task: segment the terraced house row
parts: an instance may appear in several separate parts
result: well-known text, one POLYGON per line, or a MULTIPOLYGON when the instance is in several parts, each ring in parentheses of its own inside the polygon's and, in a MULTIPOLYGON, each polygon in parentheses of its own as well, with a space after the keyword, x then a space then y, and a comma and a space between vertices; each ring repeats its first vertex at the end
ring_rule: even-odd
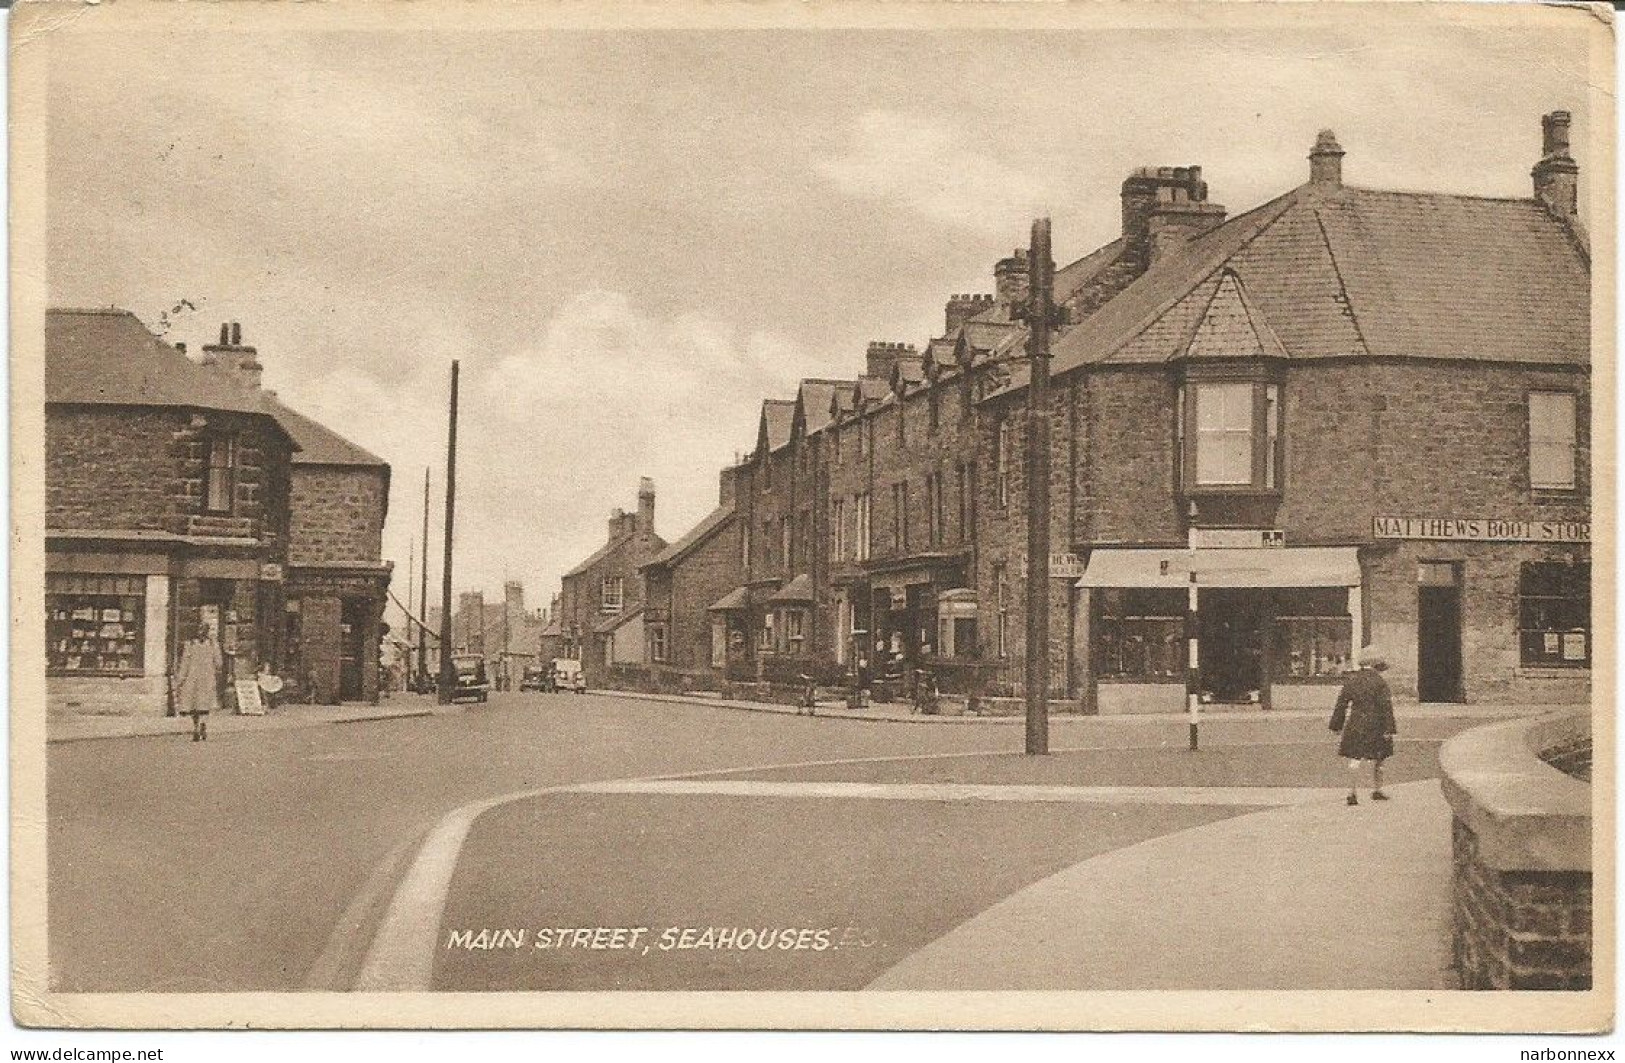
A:
MULTIPOLYGON (((1396 691, 1427 701, 1567 702, 1586 697, 1592 656, 1590 592, 1590 267, 1566 112, 1552 112, 1531 135, 1533 192, 1524 199, 1360 188, 1343 181, 1344 150, 1327 130, 1312 145, 1306 182, 1236 216, 1212 200, 1200 167, 1137 168, 1121 184, 1121 235, 1054 275, 1064 321, 1052 345, 1050 498, 1052 557, 1025 557, 1026 254, 1020 250, 994 265, 994 292, 949 298, 940 335, 920 344, 873 342, 855 378, 804 380, 794 396, 764 401, 751 455, 723 473, 717 510, 676 543, 641 540, 638 649, 613 641, 621 680, 833 679, 854 665, 930 662, 949 691, 978 680, 989 693, 1020 692, 1025 579, 1049 578, 1052 694, 1090 712, 1168 711, 1184 704, 1186 597, 1195 581, 1204 697, 1277 706, 1325 705, 1366 643, 1386 649, 1396 691)), ((587 569, 592 621, 612 627, 631 598, 587 569)), ((578 650, 612 682, 602 647, 585 637, 578 650)))

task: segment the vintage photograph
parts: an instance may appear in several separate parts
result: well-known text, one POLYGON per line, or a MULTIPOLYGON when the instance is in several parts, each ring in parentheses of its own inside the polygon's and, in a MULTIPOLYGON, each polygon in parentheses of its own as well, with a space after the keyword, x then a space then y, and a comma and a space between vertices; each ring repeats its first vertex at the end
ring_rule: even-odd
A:
POLYGON ((190 5, 25 3, 11 17, 13 1014, 22 1026, 983 1028, 1601 1031, 1613 1025, 1614 26, 1607 7, 1466 4, 190 5))

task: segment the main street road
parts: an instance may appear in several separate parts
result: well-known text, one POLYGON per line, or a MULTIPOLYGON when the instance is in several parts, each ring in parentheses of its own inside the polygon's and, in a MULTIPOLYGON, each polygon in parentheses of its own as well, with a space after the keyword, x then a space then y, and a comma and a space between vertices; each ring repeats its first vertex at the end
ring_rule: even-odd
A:
MULTIPOLYGON (((53 987, 61 991, 228 991, 347 987, 401 871, 430 825, 462 804, 536 788, 733 769, 738 779, 771 786, 777 780, 861 783, 873 775, 853 766, 772 771, 771 765, 1019 749, 1020 726, 876 724, 594 696, 509 694, 450 715, 217 735, 201 745, 170 736, 54 744, 49 751, 49 946, 53 987)), ((830 902, 802 916, 851 920, 860 914, 838 910, 852 875, 872 876, 870 895, 901 898, 885 951, 912 947, 1067 859, 1234 812, 1207 805, 1134 816, 1117 809, 1012 807, 972 811, 949 838, 941 818, 913 818, 886 802, 764 801, 758 818, 732 799, 626 796, 613 792, 498 807, 484 818, 459 871, 449 926, 507 926, 536 915, 529 889, 570 890, 575 901, 546 914, 587 920, 623 910, 627 918, 750 920, 775 915, 760 903, 777 881, 830 902), (762 848, 748 875, 705 856, 744 839, 762 848), (477 867, 490 872, 484 886, 469 893, 477 867), (1006 835, 1022 839, 1010 853, 993 843, 1006 835)), ((1050 759, 1031 781, 1089 782, 1157 785, 1335 785, 1338 780, 1323 722, 1303 719, 1211 721, 1203 742, 1229 751, 1192 776, 1178 720, 1056 720, 1055 748, 1138 748, 1135 754, 1050 759)), ((438 984, 494 987, 499 965, 474 963, 441 970, 438 984)), ((1468 721, 1428 720, 1406 728, 1412 738, 1438 739, 1468 721)), ((953 782, 927 760, 887 780, 953 782)), ((641 981, 622 967, 600 965, 586 981, 624 985, 641 981)), ((1415 743, 1410 776, 1432 774, 1433 742, 1415 743)), ((824 971, 811 984, 847 984, 875 966, 824 971)), ((505 987, 551 983, 562 972, 529 970, 505 987)), ((994 763, 974 783, 1017 782, 994 763)))
POLYGON ((62 991, 225 991, 292 989, 342 978, 348 933, 364 937, 370 927, 355 925, 356 898, 394 884, 376 871, 393 863, 445 812, 471 800, 558 784, 827 759, 1010 747, 1022 737, 1011 727, 878 725, 589 696, 508 694, 450 715, 246 733, 217 733, 200 745, 174 736, 54 743, 48 750, 49 955, 53 987, 62 991))

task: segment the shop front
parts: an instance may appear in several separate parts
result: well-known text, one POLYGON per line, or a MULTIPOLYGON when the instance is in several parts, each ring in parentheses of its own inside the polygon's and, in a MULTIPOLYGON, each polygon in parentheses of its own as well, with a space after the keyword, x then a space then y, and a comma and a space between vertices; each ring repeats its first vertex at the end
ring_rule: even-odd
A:
POLYGON ((1345 672, 1352 668, 1363 623, 1362 575, 1355 547, 1275 547, 1244 549, 1096 549, 1079 583, 1077 628, 1090 700, 1101 714, 1180 711, 1185 709, 1187 688, 1187 623, 1192 587, 1196 593, 1197 680, 1202 702, 1214 705, 1251 705, 1264 708, 1330 708, 1345 672))

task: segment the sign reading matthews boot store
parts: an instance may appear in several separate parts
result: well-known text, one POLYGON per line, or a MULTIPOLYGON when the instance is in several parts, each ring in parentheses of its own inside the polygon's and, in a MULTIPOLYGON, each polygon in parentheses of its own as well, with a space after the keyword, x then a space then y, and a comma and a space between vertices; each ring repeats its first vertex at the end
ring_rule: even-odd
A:
POLYGON ((1373 518, 1373 536, 1378 539, 1456 540, 1462 541, 1584 543, 1590 543, 1590 524, 1586 522, 1538 521, 1474 518, 1416 518, 1379 516, 1373 518))

